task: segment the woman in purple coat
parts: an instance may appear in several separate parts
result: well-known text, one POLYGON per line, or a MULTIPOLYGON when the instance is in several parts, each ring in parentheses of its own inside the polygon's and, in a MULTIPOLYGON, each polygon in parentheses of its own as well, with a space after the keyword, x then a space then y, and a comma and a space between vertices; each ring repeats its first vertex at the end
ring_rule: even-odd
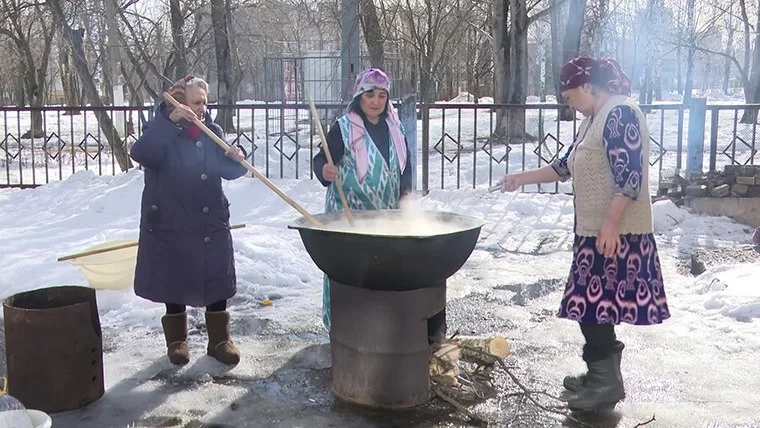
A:
POLYGON ((188 76, 175 84, 167 91, 183 105, 174 108, 160 102, 154 117, 145 126, 142 135, 131 149, 131 158, 144 168, 144 188, 142 196, 139 242, 134 289, 139 297, 166 304, 166 314, 161 319, 167 346, 167 355, 172 363, 182 365, 189 361, 186 306, 206 307, 205 316, 208 334, 207 354, 226 364, 238 364, 239 353, 230 338, 227 300, 236 294, 236 278, 229 220, 229 203, 222 189, 222 179, 233 180, 243 176, 247 170, 238 162, 247 156, 239 146, 225 152, 191 121, 196 116, 219 137, 224 139, 222 129, 212 121, 206 110, 208 86, 204 79, 188 76))

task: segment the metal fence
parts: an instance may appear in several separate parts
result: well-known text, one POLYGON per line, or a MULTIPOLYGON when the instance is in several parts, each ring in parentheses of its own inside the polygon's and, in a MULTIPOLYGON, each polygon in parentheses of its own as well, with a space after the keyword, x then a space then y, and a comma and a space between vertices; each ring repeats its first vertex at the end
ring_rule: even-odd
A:
MULTIPOLYGON (((419 105, 402 113, 408 132, 407 137, 415 155, 418 188, 422 190, 485 187, 495 184, 505 174, 547 165, 564 154, 574 139, 580 120, 562 121, 556 120, 562 106, 544 104, 510 105, 441 103, 419 105), (499 126, 501 116, 505 118, 507 126, 499 126)), ((0 187, 31 187, 65 179, 78 172, 87 170, 99 175, 114 175, 122 172, 96 118, 97 108, 81 107, 78 114, 72 116, 65 107, 47 107, 42 109, 0 108, 0 187), (41 114, 41 132, 35 135, 28 134, 34 113, 41 114)), ((759 109, 760 105, 709 105, 701 110, 678 104, 657 104, 644 107, 650 130, 650 188, 654 193, 663 179, 684 168, 689 154, 697 157, 704 170, 721 170, 726 165, 757 164, 757 123, 740 123, 745 109, 759 109)), ((228 141, 241 144, 248 152, 251 164, 271 179, 313 179, 311 160, 318 151, 320 142, 307 104, 262 103, 230 106, 208 106, 212 113, 221 108, 235 110, 234 130, 226 136, 228 141)), ((120 139, 126 141, 127 151, 140 136, 143 124, 152 114, 152 106, 103 108, 113 120, 120 139)), ((318 104, 317 109, 326 132, 344 106, 335 104, 318 104)), ((569 183, 525 187, 524 191, 570 192, 569 183)))

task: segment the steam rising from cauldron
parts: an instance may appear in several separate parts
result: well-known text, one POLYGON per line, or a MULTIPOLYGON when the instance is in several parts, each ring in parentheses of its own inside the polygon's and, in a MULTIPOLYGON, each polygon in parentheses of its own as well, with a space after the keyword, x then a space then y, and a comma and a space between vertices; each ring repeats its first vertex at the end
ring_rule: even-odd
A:
POLYGON ((328 222, 320 229, 350 233, 392 236, 432 236, 456 232, 461 230, 461 225, 444 221, 431 214, 431 212, 423 210, 416 199, 406 199, 394 215, 387 210, 371 218, 355 218, 355 225, 351 227, 344 215, 338 220, 328 222))

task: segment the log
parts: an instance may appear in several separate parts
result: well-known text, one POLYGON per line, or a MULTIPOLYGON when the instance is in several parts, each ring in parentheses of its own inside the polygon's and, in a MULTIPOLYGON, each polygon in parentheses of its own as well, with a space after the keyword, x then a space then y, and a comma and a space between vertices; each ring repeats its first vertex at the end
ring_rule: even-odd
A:
POLYGON ((500 336, 486 337, 475 337, 459 336, 455 338, 439 343, 434 348, 429 365, 431 377, 441 380, 456 382, 456 378, 460 373, 459 361, 484 366, 493 365, 498 359, 503 359, 510 353, 510 346, 506 339, 500 336))
POLYGON ((491 338, 471 337, 461 337, 457 338, 461 351, 460 359, 467 362, 493 364, 498 359, 504 359, 510 353, 510 346, 506 339, 500 336, 489 337, 491 338))
POLYGON ((441 342, 434 352, 429 364, 430 374, 433 377, 449 377, 454 379, 459 375, 458 360, 460 350, 456 344, 451 342, 441 342))

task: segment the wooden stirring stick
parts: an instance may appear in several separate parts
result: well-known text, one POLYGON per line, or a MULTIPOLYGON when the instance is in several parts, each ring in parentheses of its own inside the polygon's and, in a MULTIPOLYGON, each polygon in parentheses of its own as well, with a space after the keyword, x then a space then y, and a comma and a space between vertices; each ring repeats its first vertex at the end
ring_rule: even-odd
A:
MULTIPOLYGON (((115 246, 82 252, 69 255, 61 257, 56 260, 60 262, 75 259, 87 256, 99 254, 117 250, 122 249, 138 246, 140 242, 136 241, 130 243, 117 245, 115 246)), ((241 224, 237 225, 230 226, 230 230, 244 228, 246 224, 241 224)))
MULTIPOLYGON (((244 159, 238 162, 251 172, 268 187, 289 204, 310 221, 314 226, 321 227, 322 225, 302 207, 282 191, 263 175, 254 168, 247 160, 244 159)), ((193 122, 216 143, 226 151, 230 149, 231 147, 206 126, 203 122, 196 118, 193 118, 193 122)), ((181 105, 167 92, 163 92, 164 99, 176 108, 181 105)))
MULTIPOLYGON (((317 111, 313 100, 310 100, 309 102, 314 122, 317 128, 327 160, 329 165, 335 166, 329 148, 328 143, 321 125, 317 111)), ((354 220, 352 215, 343 190, 342 182, 340 177, 336 177, 335 183, 347 218, 350 226, 355 226, 354 220)))

